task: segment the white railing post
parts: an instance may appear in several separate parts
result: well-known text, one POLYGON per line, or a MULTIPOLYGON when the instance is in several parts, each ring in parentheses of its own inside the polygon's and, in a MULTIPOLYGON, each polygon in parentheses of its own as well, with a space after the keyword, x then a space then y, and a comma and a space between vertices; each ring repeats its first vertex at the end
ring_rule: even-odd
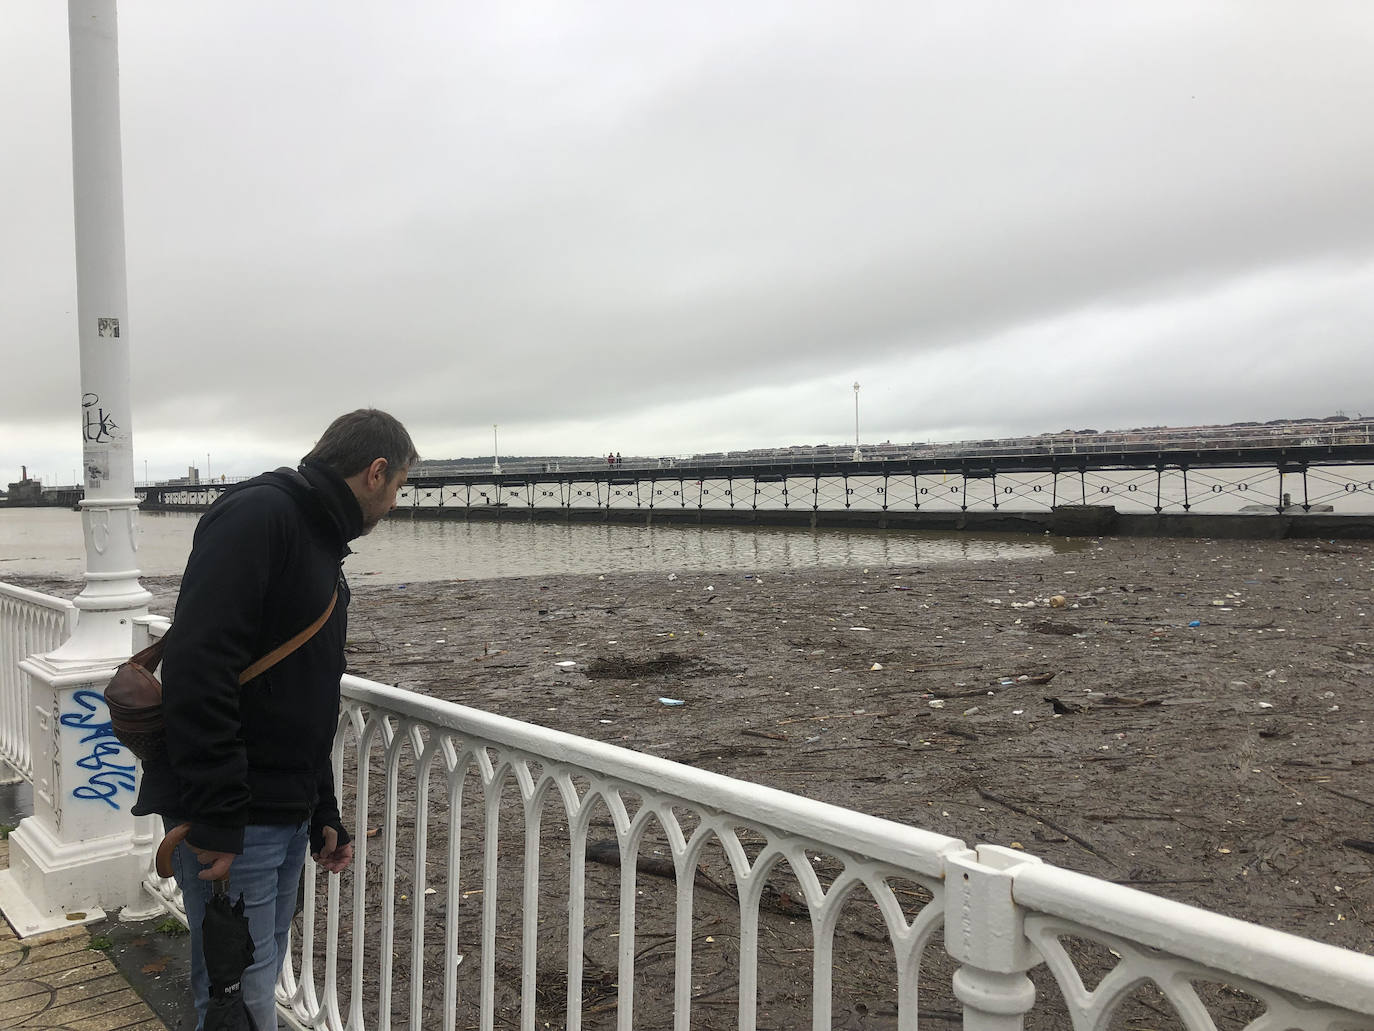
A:
POLYGON ((945 942, 948 953, 962 965, 953 975, 954 992, 964 1007, 964 1031, 1022 1031, 1024 1017, 1035 1004, 1035 988, 1025 973, 1042 960, 1025 934, 1024 915, 1012 896, 1013 868, 1025 863, 1036 863, 1040 860, 1011 848, 983 845, 972 851, 946 857, 945 942))

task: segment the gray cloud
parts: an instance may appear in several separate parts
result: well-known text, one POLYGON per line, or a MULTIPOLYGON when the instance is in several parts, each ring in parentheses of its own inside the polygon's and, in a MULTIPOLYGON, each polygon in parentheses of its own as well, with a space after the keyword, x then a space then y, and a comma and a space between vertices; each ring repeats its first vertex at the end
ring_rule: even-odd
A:
MULTIPOLYGON (((1303 10, 1283 3, 1107 5, 756 4, 450 5, 126 3, 120 16, 136 448, 175 468, 208 449, 254 469, 283 449, 294 458, 339 408, 381 404, 412 422, 426 455, 486 452, 493 421, 518 452, 667 452, 837 439, 852 433, 852 380, 865 381, 862 404, 873 433, 891 439, 1316 414, 1368 404, 1370 287, 1374 287, 1374 130, 1361 112, 1373 86, 1374 11, 1356 0, 1303 10)), ((19 229, 0 251, 0 299, 18 331, 2 346, 11 377, 0 393, 1 462, 76 452, 77 439, 48 441, 77 389, 63 11, 17 1, 0 84, 0 125, 23 146, 5 149, 0 220, 19 229)))

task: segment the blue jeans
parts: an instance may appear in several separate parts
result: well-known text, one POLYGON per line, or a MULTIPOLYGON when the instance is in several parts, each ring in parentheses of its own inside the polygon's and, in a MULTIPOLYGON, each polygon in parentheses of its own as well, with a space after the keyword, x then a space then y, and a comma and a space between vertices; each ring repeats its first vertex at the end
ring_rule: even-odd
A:
MULTIPOLYGON (((298 885, 309 842, 309 821, 296 825, 250 825, 245 828, 244 853, 235 857, 230 869, 229 898, 234 903, 242 892, 254 946, 254 960, 242 978, 243 999, 258 1031, 277 1031, 275 984, 287 953, 288 935, 295 908, 298 885)), ((197 878, 202 868, 193 851, 183 842, 173 852, 172 861, 175 877, 181 889, 190 931, 192 988, 198 1017, 197 1031, 203 1027, 211 989, 204 961, 201 925, 214 882, 197 878)))

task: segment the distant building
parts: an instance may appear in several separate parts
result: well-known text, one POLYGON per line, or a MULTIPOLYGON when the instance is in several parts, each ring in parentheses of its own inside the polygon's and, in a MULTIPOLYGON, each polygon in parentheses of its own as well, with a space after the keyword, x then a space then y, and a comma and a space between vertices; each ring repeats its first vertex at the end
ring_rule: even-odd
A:
POLYGON ((40 503, 42 492, 42 484, 40 480, 32 479, 27 475, 27 466, 21 466, 21 477, 19 481, 9 483, 6 498, 6 504, 11 506, 36 505, 40 503))
POLYGON ((166 486, 193 486, 201 484, 201 479, 198 467, 188 467, 187 474, 185 477, 172 478, 162 482, 166 486))

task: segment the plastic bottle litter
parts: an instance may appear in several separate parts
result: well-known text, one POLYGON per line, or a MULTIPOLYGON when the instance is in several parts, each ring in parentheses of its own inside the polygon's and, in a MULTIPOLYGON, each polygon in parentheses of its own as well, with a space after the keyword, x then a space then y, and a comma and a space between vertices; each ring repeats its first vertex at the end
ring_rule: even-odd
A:
POLYGON ((1201 626, 1201 620, 1191 620, 1187 625, 1188 627, 1195 628, 1201 626))
POLYGON ((665 697, 659 697, 657 701, 666 706, 682 706, 686 704, 684 700, 665 697))

